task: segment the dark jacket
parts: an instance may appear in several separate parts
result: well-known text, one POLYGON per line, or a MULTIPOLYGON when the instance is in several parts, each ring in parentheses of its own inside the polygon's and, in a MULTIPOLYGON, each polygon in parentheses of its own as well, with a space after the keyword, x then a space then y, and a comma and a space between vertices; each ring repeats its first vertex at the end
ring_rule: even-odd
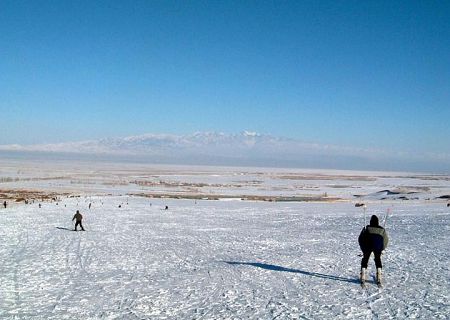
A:
POLYGON ((74 216, 72 220, 72 221, 75 220, 77 221, 75 222, 81 222, 83 217, 82 216, 78 211, 74 216))
POLYGON ((360 247, 363 252, 380 252, 384 250, 387 246, 389 241, 387 232, 383 227, 379 226, 378 219, 375 215, 372 217, 369 225, 363 228, 359 236, 358 240, 360 247))

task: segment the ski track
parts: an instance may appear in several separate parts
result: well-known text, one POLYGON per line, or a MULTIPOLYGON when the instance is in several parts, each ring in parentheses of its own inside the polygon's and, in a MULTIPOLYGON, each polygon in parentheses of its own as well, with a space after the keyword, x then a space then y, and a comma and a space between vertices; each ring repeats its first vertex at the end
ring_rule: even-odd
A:
MULTIPOLYGON (((151 199, 135 198, 115 196, 66 199, 58 205, 46 202, 40 210, 36 205, 20 206, 2 211, 0 217, 0 233, 3 240, 0 245, 0 282, 0 318, 7 319, 368 319, 403 318, 446 319, 450 313, 449 288, 450 278, 448 244, 450 216, 447 208, 431 203, 397 203, 389 222, 390 244, 382 258, 384 265, 384 288, 378 289, 373 280, 375 270, 372 256, 370 261, 367 288, 362 289, 358 282, 360 258, 357 238, 362 226, 361 212, 348 203, 319 204, 313 203, 291 203, 227 202, 151 199), (71 219, 77 208, 83 212, 86 232, 73 232, 71 219), (87 207, 91 200, 93 204, 91 211, 87 207), (170 210, 161 210, 167 203, 170 210)), ((372 204, 371 209, 380 212, 385 211, 385 204, 372 204)))

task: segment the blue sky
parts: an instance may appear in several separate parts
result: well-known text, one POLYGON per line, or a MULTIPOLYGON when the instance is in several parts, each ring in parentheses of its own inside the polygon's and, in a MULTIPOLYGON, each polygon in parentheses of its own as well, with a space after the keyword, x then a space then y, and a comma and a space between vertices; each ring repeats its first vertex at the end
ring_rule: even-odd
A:
POLYGON ((56 142, 156 133, 188 134, 197 131, 219 131, 230 133, 246 130, 325 144, 425 153, 450 153, 450 3, 446 1, 144 1, 3 1, 0 6, 0 144, 24 144, 56 142))

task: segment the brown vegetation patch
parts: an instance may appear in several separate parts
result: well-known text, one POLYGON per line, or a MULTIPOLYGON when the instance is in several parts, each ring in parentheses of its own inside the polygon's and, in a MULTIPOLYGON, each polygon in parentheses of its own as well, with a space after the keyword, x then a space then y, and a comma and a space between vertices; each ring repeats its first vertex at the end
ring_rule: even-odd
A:
POLYGON ((219 188, 242 187, 242 185, 238 184, 234 185, 230 184, 220 184, 200 183, 188 182, 170 181, 156 180, 158 181, 138 180, 134 180, 134 181, 129 182, 140 186, 151 187, 159 186, 166 187, 186 187, 201 188, 206 187, 219 188))
POLYGON ((24 202, 32 200, 43 201, 56 201, 61 196, 68 196, 70 193, 61 193, 41 191, 31 190, 26 190, 20 189, 16 190, 12 189, 10 190, 0 189, 0 198, 6 200, 11 200, 17 202, 24 202))
POLYGON ((128 195, 152 198, 186 199, 199 200, 211 200, 230 199, 234 199, 238 198, 244 201, 258 201, 281 202, 329 202, 342 201, 342 198, 334 197, 330 197, 322 195, 316 196, 270 196, 248 195, 234 195, 190 194, 150 193, 132 193, 128 195))
POLYGON ((378 180, 374 177, 365 176, 349 175, 332 175, 312 174, 295 174, 291 175, 285 175, 275 176, 274 178, 289 180, 313 180, 322 181, 333 180, 356 181, 374 181, 378 180))

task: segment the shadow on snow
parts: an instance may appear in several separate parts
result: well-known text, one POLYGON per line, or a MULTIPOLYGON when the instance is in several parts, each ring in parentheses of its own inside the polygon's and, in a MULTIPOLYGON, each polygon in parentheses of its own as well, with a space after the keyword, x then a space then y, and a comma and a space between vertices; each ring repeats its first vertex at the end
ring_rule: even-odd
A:
POLYGON ((61 227, 60 227, 56 227, 57 229, 62 230, 74 231, 73 227, 71 230, 71 228, 61 227))
POLYGON ((297 273, 313 277, 327 279, 352 283, 360 283, 359 278, 347 278, 333 275, 329 275, 320 273, 312 272, 296 269, 288 268, 280 266, 268 264, 252 262, 244 262, 226 261, 222 261, 231 265, 246 265, 264 269, 272 271, 279 271, 286 272, 297 273))

